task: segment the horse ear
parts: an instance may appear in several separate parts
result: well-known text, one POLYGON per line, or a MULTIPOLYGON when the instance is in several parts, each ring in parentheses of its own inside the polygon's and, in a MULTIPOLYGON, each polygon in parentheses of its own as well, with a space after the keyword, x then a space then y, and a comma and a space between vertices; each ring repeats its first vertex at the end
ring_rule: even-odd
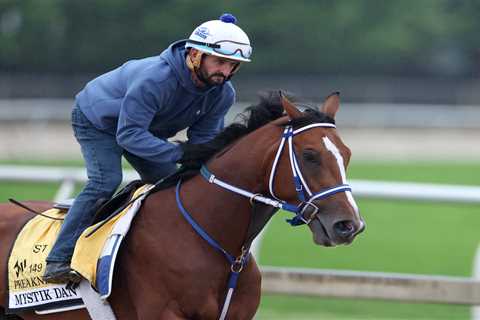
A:
POLYGON ((301 111, 297 109, 298 108, 286 98, 282 92, 283 91, 279 91, 279 93, 281 101, 283 107, 290 119, 293 119, 297 118, 302 117, 302 113, 301 111))
POLYGON ((328 96, 320 109, 320 111, 326 114, 332 118, 335 118, 335 115, 339 109, 340 101, 340 92, 334 92, 328 96))

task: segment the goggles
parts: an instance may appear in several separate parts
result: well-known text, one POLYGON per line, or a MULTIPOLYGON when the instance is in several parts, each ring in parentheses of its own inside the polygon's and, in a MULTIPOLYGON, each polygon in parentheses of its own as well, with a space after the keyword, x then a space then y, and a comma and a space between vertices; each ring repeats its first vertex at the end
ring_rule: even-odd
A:
POLYGON ((193 44, 202 45, 212 49, 215 52, 227 56, 234 56, 238 54, 245 59, 249 59, 252 53, 252 47, 248 44, 236 42, 228 40, 224 40, 218 41, 214 43, 208 43, 189 39, 187 41, 193 44))

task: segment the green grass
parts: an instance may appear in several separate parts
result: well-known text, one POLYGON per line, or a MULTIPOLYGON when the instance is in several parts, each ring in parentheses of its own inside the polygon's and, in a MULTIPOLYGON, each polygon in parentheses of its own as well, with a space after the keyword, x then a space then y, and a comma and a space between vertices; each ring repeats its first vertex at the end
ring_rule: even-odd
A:
MULTIPOLYGON (((319 247, 313 244, 310 231, 301 227, 293 228, 284 223, 285 212, 273 219, 266 233, 261 249, 260 262, 265 265, 389 272, 470 276, 475 251, 480 240, 477 227, 480 223, 479 207, 474 205, 405 201, 395 201, 364 199, 357 199, 358 204, 367 223, 367 229, 351 246, 334 248, 319 247)), ((258 319, 470 319, 469 307, 461 306, 398 303, 388 302, 359 300, 273 296, 269 295, 262 298, 258 319)), ((439 183, 480 185, 480 164, 463 164, 459 165, 419 163, 414 164, 400 163, 376 163, 372 164, 360 163, 352 166, 349 177, 355 179, 411 181, 439 183)))
POLYGON ((348 175, 349 179, 364 179, 375 180, 398 181, 410 181, 434 183, 451 184, 480 185, 480 164, 473 162, 458 163, 440 162, 431 163, 423 161, 411 162, 374 162, 367 162, 353 163, 348 170, 348 175))
POLYGON ((380 301, 353 300, 341 299, 275 296, 268 295, 262 297, 262 303, 256 319, 263 319, 274 320, 281 319, 304 320, 355 320, 360 319, 389 320, 436 319, 447 319, 451 320, 464 319, 469 319, 469 311, 466 307, 458 306, 423 304, 411 304, 380 301))
MULTIPOLYGON (((283 221, 289 214, 279 213, 272 221, 266 233, 261 250, 260 262, 265 265, 410 273, 467 276, 471 274, 473 256, 480 239, 478 232, 480 217, 478 206, 472 205, 407 201, 393 201, 369 199, 356 199, 367 224, 367 228, 350 247, 327 248, 316 246, 311 239, 311 233, 304 227, 292 228, 283 221)), ((397 303, 393 302, 340 299, 293 297, 267 295, 262 298, 261 306, 257 316, 258 320, 271 319, 426 319, 470 319, 469 308, 464 306, 397 303)), ((480 185, 480 165, 473 163, 452 164, 448 163, 379 163, 354 163, 349 170, 349 179, 358 179, 429 182, 436 183, 480 185)), ((55 193, 56 184, 9 183, 0 183, 0 202, 9 197, 23 199, 51 199, 55 193)), ((39 163, 29 161, 22 163, 30 165, 39 163)))
POLYGON ((30 183, 26 182, 4 181, 0 181, 0 202, 6 202, 9 198, 13 198, 16 200, 50 200, 54 198, 57 189, 59 185, 55 183, 30 183))
POLYGON ((419 273, 468 276, 471 271, 467 263, 472 261, 475 250, 479 241, 478 230, 480 219, 476 206, 423 203, 412 203, 369 200, 362 200, 357 203, 362 209, 367 225, 366 231, 358 237, 352 245, 333 248, 325 248, 314 245, 310 230, 305 227, 291 227, 285 223, 283 218, 289 215, 282 213, 272 221, 267 231, 261 253, 261 264, 280 266, 297 266, 317 268, 351 269, 374 271, 419 273))

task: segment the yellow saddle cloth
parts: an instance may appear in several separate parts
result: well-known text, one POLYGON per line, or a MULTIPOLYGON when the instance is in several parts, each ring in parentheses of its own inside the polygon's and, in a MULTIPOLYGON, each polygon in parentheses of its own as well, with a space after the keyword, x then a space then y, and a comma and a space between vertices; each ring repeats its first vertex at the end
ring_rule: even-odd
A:
MULTIPOLYGON (((51 249, 60 230, 62 221, 49 219, 41 216, 36 216, 25 225, 18 235, 10 255, 8 265, 9 301, 9 309, 15 311, 35 308, 61 301, 71 302, 78 301, 81 297, 74 288, 68 288, 63 284, 49 284, 42 280, 46 264, 45 260, 51 249)), ((105 223, 94 233, 90 237, 85 237, 101 222, 86 229, 77 241, 71 263, 71 267, 78 272, 100 291, 101 297, 108 297, 111 291, 111 284, 115 259, 122 240, 128 231, 133 217, 140 207, 147 191, 154 186, 144 185, 137 190, 133 196, 136 200, 128 206, 120 213, 105 223), (103 276, 97 278, 97 273, 103 276)), ((64 213, 57 209, 50 209, 43 214, 57 218, 63 218, 64 213)))
MULTIPOLYGON (((16 311, 34 308, 39 310, 41 306, 46 306, 60 303, 69 304, 74 304, 81 303, 81 298, 77 293, 75 289, 67 289, 65 285, 59 285, 46 283, 42 278, 45 268, 45 260, 48 255, 60 229, 62 221, 49 219, 41 216, 36 216, 29 221, 23 228, 18 235, 10 255, 8 263, 9 303, 9 311, 16 311)), ((64 213, 57 209, 51 209, 44 212, 44 214, 55 218, 63 218, 64 213)))
POLYGON ((105 223, 98 229, 93 234, 89 235, 92 230, 96 229, 98 225, 104 222, 100 222, 86 229, 77 241, 71 263, 71 267, 91 283, 97 290, 102 298, 106 298, 110 295, 112 287, 113 272, 115 260, 121 243, 129 229, 132 221, 135 215, 141 206, 142 201, 146 196, 153 185, 145 185, 136 190, 131 199, 137 199, 128 206, 120 213, 105 223))

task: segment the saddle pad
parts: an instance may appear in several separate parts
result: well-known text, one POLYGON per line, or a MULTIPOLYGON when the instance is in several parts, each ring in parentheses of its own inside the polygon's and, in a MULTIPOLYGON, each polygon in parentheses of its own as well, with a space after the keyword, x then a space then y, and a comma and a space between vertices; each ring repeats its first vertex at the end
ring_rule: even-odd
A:
MULTIPOLYGON (((45 268, 45 260, 50 251, 62 224, 62 220, 56 220, 50 219, 40 216, 36 216, 29 221, 18 234, 11 252, 8 263, 9 302, 8 311, 13 312, 30 309, 40 310, 44 308, 55 307, 69 307, 73 305, 81 305, 82 301, 80 296, 75 289, 67 289, 65 284, 50 284, 45 282, 42 278, 45 268)), ((44 212, 46 215, 57 218, 64 218, 64 213, 57 209, 51 209, 44 212)))
POLYGON ((72 258, 71 267, 89 281, 92 286, 97 289, 102 299, 106 299, 111 292, 114 266, 116 257, 122 241, 129 229, 132 221, 135 215, 140 207, 143 200, 154 185, 145 185, 136 190, 132 198, 139 198, 110 220, 105 223, 96 231, 91 235, 87 237, 91 230, 95 229, 102 221, 86 229, 82 234, 77 242, 74 253, 72 258))

